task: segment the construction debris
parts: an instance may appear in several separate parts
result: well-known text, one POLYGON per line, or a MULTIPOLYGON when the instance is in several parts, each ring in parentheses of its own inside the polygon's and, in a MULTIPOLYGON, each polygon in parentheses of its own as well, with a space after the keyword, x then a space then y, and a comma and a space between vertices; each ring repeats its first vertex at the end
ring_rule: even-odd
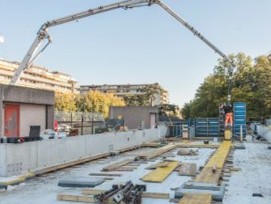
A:
POLYGON ((146 186, 144 185, 132 185, 134 184, 130 181, 129 181, 124 185, 113 185, 111 189, 100 194, 94 195, 94 199, 100 203, 107 203, 111 201, 113 203, 133 204, 141 204, 141 198, 143 191, 146 191, 146 186))
POLYGON ((182 163, 178 169, 179 170, 178 172, 180 176, 195 176, 197 172, 197 167, 196 163, 182 163))
POLYGON ((198 155, 198 150, 189 149, 185 148, 181 148, 177 151, 177 155, 184 156, 193 156, 198 155))
MULTIPOLYGON (((162 199, 169 199, 170 196, 169 193, 165 193, 149 192, 143 192, 141 197, 144 198, 162 199)), ((105 190, 89 189, 84 189, 80 192, 84 195, 97 195, 105 192, 105 190)))

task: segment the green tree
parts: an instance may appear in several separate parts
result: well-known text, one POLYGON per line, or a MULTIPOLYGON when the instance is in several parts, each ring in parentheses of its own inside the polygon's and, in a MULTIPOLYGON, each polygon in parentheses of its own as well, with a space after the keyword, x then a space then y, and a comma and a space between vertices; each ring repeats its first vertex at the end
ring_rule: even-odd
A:
POLYGON ((127 95, 123 97, 124 100, 126 105, 129 106, 152 106, 154 105, 154 101, 158 95, 162 95, 165 90, 161 88, 161 87, 158 83, 154 83, 156 84, 147 85, 137 90, 138 93, 136 94, 127 95))
POLYGON ((194 101, 190 101, 190 102, 185 103, 182 109, 181 110, 182 117, 186 120, 190 118, 192 118, 192 114, 191 110, 193 102, 194 101))
POLYGON ((91 112, 98 112, 103 114, 105 116, 103 117, 108 117, 109 111, 110 106, 124 106, 125 104, 124 102, 121 98, 117 97, 112 94, 108 93, 103 93, 96 91, 91 91, 86 94, 82 96, 81 101, 81 107, 85 108, 84 109, 84 111, 91 112))
MULTIPOLYGON (((243 53, 229 56, 235 66, 233 71, 232 86, 232 102, 241 101, 247 103, 247 112, 248 118, 257 118, 271 116, 271 60, 266 56, 260 56, 253 61, 251 57, 247 56, 243 53)), ((186 103, 182 110, 184 117, 218 117, 218 108, 219 104, 226 102, 227 98, 228 85, 229 83, 228 70, 230 66, 229 62, 220 59, 217 66, 215 66, 213 74, 209 75, 200 86, 197 90, 194 100, 188 103, 186 103)))

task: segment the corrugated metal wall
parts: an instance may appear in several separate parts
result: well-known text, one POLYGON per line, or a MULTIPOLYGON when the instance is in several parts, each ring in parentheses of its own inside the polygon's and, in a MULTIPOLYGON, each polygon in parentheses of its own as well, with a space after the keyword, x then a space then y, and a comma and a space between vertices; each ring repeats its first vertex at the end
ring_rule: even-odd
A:
POLYGON ((198 137, 219 137, 219 118, 196 118, 195 121, 195 136, 198 137))
POLYGON ((233 115, 234 125, 233 129, 234 135, 238 136, 239 138, 240 134, 240 130, 242 126, 243 137, 244 136, 246 135, 246 103, 242 102, 235 102, 233 105, 233 110, 234 114, 233 115))

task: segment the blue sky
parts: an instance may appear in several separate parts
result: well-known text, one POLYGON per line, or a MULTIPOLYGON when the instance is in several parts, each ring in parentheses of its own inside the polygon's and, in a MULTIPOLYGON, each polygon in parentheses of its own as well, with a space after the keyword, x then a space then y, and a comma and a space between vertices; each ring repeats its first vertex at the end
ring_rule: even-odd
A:
MULTIPOLYGON (((159 7, 155 5, 151 7, 131 9, 126 11, 119 9, 87 18, 49 29, 53 42, 35 62, 36 65, 43 66, 53 70, 64 72, 73 76, 81 85, 94 84, 151 83, 158 82, 169 91, 171 103, 182 105, 193 98, 197 88, 212 71, 217 62, 219 56, 159 7)), ((164 0, 168 5, 218 47, 226 54, 244 52, 254 57, 263 54, 268 54, 271 50, 271 0, 229 0, 225 1, 209 0, 164 0)), ((0 35, 4 36, 6 42, 0 45, 0 57, 9 60, 20 61, 33 41, 37 31, 44 22, 109 3, 116 2, 116 0, 28 0, 21 1, 16 0, 0 0, 0 35)))

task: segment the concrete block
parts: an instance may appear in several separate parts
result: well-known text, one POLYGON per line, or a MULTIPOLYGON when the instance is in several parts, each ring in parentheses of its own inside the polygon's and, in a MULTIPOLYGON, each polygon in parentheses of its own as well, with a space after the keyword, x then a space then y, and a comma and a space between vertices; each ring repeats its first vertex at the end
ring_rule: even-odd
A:
POLYGON ((244 144, 238 144, 234 146, 234 150, 235 149, 241 150, 246 149, 244 144))
POLYGON ((82 177, 68 177, 63 179, 58 182, 58 186, 65 187, 93 187, 97 186, 101 184, 106 180, 102 178, 98 178, 82 177))
POLYGON ((224 196, 225 190, 225 184, 220 185, 220 186, 213 184, 204 183, 200 183, 189 181, 185 183, 182 186, 175 191, 175 198, 182 198, 186 193, 195 194, 210 194, 212 195, 212 199, 216 201, 222 201, 224 196))

